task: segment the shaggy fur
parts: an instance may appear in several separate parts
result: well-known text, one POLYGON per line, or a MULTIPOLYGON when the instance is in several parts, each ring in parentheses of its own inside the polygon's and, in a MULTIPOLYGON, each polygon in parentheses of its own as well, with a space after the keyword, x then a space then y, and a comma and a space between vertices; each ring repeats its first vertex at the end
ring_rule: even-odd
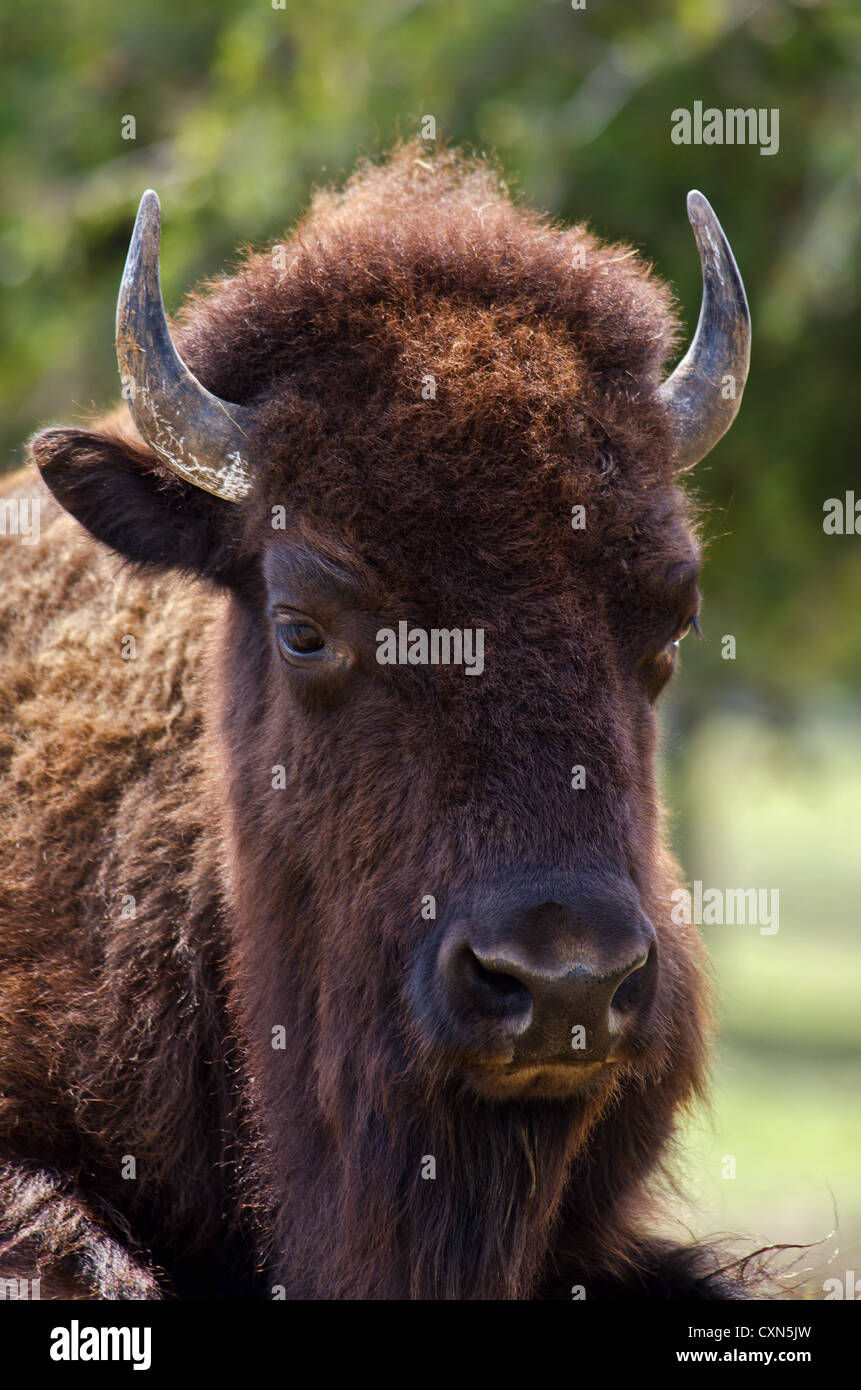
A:
MULTIPOLYGON (((696 609, 697 554, 683 496, 670 473, 668 425, 654 394, 676 331, 667 291, 632 253, 517 207, 485 165, 405 147, 337 192, 321 192, 281 255, 255 254, 187 302, 175 335, 183 356, 210 391, 255 408, 253 499, 237 508, 177 482, 119 421, 37 437, 34 458, 64 511, 45 501, 41 546, 3 539, 0 684, 0 1091, 0 1274, 43 1275, 42 1297, 268 1296, 280 1284, 289 1298, 567 1298, 576 1284, 591 1298, 733 1297, 708 1251, 673 1249, 648 1236, 648 1181, 662 1162, 680 1110, 702 1091, 707 1023, 699 941, 668 914, 678 874, 664 846, 655 785, 653 699, 672 672, 671 644, 696 609), (441 916, 504 873, 576 873, 591 864, 630 876, 657 931, 660 965, 656 1006, 631 1059, 565 1101, 480 1098, 411 1006, 410 988, 435 927, 420 918, 421 897, 434 894, 441 916), (484 627, 486 671, 476 680, 456 668, 379 667, 374 633, 405 618, 426 627, 484 627), (285 599, 323 624, 351 659, 311 681, 280 656, 268 605, 285 599), (587 766, 586 789, 570 790, 572 764, 587 766), (587 530, 571 529, 573 505, 586 506, 587 530), (421 1178, 424 1155, 436 1157, 436 1181, 421 1178)), ((37 483, 25 473, 12 483, 30 496, 37 483)))

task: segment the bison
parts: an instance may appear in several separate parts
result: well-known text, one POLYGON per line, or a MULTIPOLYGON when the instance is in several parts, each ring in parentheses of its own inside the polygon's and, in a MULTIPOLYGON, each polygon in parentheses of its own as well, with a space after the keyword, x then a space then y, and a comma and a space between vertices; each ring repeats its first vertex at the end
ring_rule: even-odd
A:
POLYGON ((658 1238, 654 1190, 680 1114, 703 1092, 710 1026, 702 947, 694 930, 670 919, 680 873, 667 848, 656 784, 656 698, 673 673, 679 639, 697 623, 699 559, 692 508, 678 479, 720 439, 738 409, 749 361, 749 314, 734 257, 704 196, 687 199, 705 283, 698 327, 683 361, 665 376, 678 329, 670 293, 632 250, 553 223, 514 199, 485 160, 405 145, 316 197, 292 236, 193 293, 170 330, 159 290, 159 200, 143 195, 120 294, 116 337, 125 406, 85 428, 48 428, 31 441, 34 465, 6 481, 2 505, 39 502, 40 537, 3 536, 0 690, 0 1093, 0 1276, 40 1280, 42 1298, 535 1299, 736 1298, 744 1290, 713 1249, 658 1238), (466 633, 482 636, 482 671, 456 659, 466 633))

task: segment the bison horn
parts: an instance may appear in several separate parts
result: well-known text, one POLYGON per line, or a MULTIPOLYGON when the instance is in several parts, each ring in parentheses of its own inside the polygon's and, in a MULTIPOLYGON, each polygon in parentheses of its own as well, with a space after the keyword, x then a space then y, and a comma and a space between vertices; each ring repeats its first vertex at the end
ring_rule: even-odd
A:
POLYGON ((170 336, 161 293, 159 270, 160 206, 156 193, 149 189, 141 199, 118 299, 116 333, 117 355, 123 390, 139 434, 174 474, 211 494, 232 502, 241 501, 251 490, 251 477, 244 453, 250 413, 247 408, 225 402, 205 389, 179 357, 170 336))
POLYGON ((742 280, 726 237, 707 199, 697 190, 688 193, 687 210, 700 255, 703 284, 702 302, 695 336, 683 359, 659 389, 659 396, 669 412, 674 431, 674 464, 679 473, 689 470, 710 451, 731 425, 739 408, 749 366, 751 333, 749 311, 742 280))

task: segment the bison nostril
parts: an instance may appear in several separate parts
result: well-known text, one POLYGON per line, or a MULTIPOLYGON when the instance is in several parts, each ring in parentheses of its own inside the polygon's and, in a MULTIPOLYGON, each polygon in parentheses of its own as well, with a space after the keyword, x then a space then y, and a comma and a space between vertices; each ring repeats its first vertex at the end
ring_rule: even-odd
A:
POLYGON ((527 986, 511 974, 488 968, 470 948, 465 947, 462 959, 462 968, 474 998, 487 1011, 507 1018, 528 1013, 532 1004, 532 997, 527 986))
POLYGON ((631 1009, 640 1001, 645 985, 648 972, 645 969, 650 957, 651 953, 635 964, 618 987, 612 997, 610 1007, 621 1012, 625 1012, 631 1009))

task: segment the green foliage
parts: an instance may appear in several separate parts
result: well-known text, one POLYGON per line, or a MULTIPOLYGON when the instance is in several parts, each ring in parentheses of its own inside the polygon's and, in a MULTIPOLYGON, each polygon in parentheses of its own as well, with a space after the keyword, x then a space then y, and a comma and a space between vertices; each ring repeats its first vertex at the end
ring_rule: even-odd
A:
POLYGON ((440 137, 493 152, 523 194, 566 220, 589 217, 600 234, 632 240, 675 283, 690 324, 699 299, 698 266, 684 212, 685 190, 697 185, 710 197, 731 236, 749 290, 756 334, 752 374, 740 421, 697 478, 710 550, 704 619, 708 635, 736 634, 737 662, 721 662, 717 643, 690 659, 686 690, 690 718, 710 686, 709 700, 739 687, 785 704, 826 679, 837 687, 861 684, 861 537, 823 535, 822 503, 855 484, 855 390, 861 347, 857 322, 861 189, 857 152, 861 115, 861 11, 849 0, 834 5, 815 0, 619 0, 575 10, 567 0, 370 0, 330 0, 324 5, 216 0, 56 3, 40 15, 6 0, 2 44, 0 144, 5 190, 0 221, 0 305, 3 457, 14 461, 28 432, 45 422, 77 419, 114 398, 113 307, 134 210, 142 188, 155 185, 165 205, 165 299, 173 309, 190 283, 221 268, 241 243, 278 237, 301 211, 313 184, 347 174, 360 153, 375 154, 434 114, 440 137), (763 157, 755 147, 673 145, 670 113, 698 99, 708 105, 780 108, 780 152, 763 157), (135 116, 136 140, 122 139, 123 117, 135 116))

